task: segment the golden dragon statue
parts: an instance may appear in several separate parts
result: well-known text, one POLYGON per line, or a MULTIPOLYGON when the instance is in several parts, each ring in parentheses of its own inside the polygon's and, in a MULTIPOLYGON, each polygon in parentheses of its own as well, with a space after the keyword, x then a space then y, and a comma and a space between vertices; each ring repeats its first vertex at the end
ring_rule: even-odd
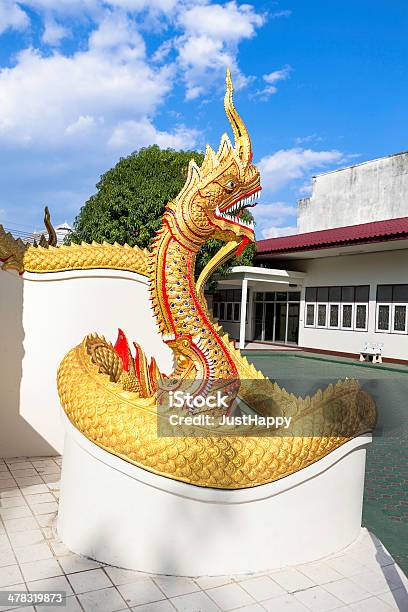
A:
POLYGON ((194 485, 230 489, 239 489, 272 482, 309 466, 354 437, 372 430, 376 420, 376 408, 371 398, 355 380, 342 380, 319 391, 312 397, 297 397, 263 376, 236 348, 211 314, 204 296, 204 285, 216 267, 254 239, 253 225, 245 221, 244 209, 254 205, 260 190, 260 175, 252 160, 251 141, 245 125, 234 106, 231 77, 228 71, 224 105, 234 136, 234 145, 224 133, 217 153, 207 146, 204 160, 200 168, 191 160, 185 185, 177 197, 168 204, 150 252, 113 245, 79 245, 56 248, 31 247, 24 255, 25 269, 42 272, 74 267, 108 267, 115 267, 115 253, 120 253, 120 267, 139 271, 149 277, 152 308, 164 342, 173 350, 175 370, 167 376, 160 372, 154 358, 149 363, 141 347, 137 343, 133 355, 124 333, 120 331, 115 345, 92 333, 65 356, 58 370, 57 381, 61 403, 71 423, 88 439, 110 453, 153 473, 194 485), (216 427, 181 425, 167 435, 160 435, 158 424, 166 422, 167 412, 158 409, 163 390, 179 388, 182 383, 193 390, 195 395, 208 393, 210 389, 229 388, 235 405, 245 406, 258 415, 290 417, 290 426, 284 434, 268 431, 259 424, 228 428, 220 423, 216 427), (223 239, 225 245, 195 280, 195 263, 198 250, 210 238, 223 239))

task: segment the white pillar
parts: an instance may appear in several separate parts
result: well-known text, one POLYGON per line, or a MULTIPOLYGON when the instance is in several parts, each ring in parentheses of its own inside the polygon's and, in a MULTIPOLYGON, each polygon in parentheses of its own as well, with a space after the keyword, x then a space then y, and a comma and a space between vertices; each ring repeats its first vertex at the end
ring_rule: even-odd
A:
POLYGON ((242 282, 241 302, 240 325, 239 349, 244 349, 245 343, 246 319, 247 299, 248 282, 245 277, 242 282))

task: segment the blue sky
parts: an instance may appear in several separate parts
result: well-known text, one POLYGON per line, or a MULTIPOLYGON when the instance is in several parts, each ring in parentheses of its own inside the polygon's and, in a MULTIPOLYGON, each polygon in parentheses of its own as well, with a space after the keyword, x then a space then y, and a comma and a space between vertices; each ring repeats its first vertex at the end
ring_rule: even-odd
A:
POLYGON ((231 67, 236 88, 236 104, 252 135, 255 159, 261 169, 264 189, 260 203, 255 210, 258 239, 296 232, 296 201, 308 194, 313 174, 408 149, 407 101, 408 97, 408 3, 404 0, 308 0, 259 1, 250 3, 189 0, 0 0, 0 223, 16 232, 42 228, 43 205, 48 204, 55 224, 67 220, 70 224, 86 199, 94 192, 99 176, 119 159, 140 147, 155 143, 163 147, 203 149, 206 141, 216 148, 222 132, 228 128, 222 105, 225 66, 231 67))

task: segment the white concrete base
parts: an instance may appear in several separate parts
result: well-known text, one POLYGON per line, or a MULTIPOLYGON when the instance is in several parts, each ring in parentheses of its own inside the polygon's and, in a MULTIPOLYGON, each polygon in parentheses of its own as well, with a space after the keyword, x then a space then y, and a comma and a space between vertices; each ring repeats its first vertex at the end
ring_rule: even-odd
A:
POLYGON ((112 565, 153 573, 192 576, 249 573, 309 562, 334 553, 351 544, 360 535, 366 448, 372 439, 369 435, 354 439, 310 467, 274 483, 236 491, 201 488, 161 477, 132 465, 104 451, 89 441, 65 418, 66 430, 58 526, 59 536, 72 551, 112 565))

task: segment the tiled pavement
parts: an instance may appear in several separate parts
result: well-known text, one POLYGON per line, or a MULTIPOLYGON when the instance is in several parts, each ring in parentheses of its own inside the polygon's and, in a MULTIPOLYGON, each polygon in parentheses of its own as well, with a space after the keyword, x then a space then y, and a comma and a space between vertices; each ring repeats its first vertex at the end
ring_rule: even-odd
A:
MULTIPOLYGON (((55 524, 59 492, 60 458, 20 458, 0 460, 0 590, 62 590, 67 592, 66 607, 34 607, 15 608, 20 612, 50 612, 55 611, 78 612, 112 612, 129 609, 139 612, 210 612, 222 610, 289 612, 325 612, 331 610, 358 612, 383 612, 396 610, 408 612, 408 580, 381 544, 375 537, 364 531, 358 541, 340 554, 319 562, 256 575, 187 578, 149 575, 100 564, 71 553, 57 538, 55 524)), ((11 608, 0 606, 0 612, 11 608)))

